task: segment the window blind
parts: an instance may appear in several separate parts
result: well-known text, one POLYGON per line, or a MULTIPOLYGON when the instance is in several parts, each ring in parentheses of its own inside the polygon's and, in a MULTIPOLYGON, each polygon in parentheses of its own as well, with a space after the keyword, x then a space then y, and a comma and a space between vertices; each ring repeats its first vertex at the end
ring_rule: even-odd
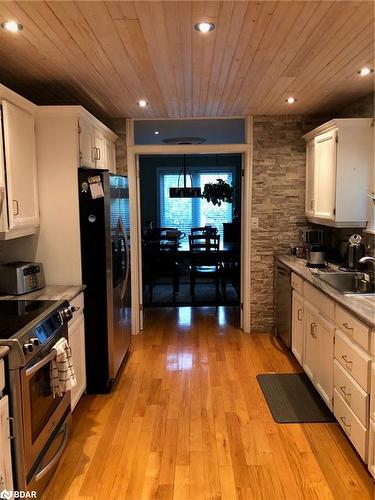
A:
MULTIPOLYGON (((169 227, 178 229, 186 234, 185 241, 187 241, 187 236, 190 232, 192 227, 201 227, 207 225, 217 228, 218 233, 223 241, 223 223, 232 222, 232 203, 222 203, 221 206, 216 206, 204 199, 196 198, 169 198, 169 188, 177 186, 179 174, 175 173, 160 172, 159 176, 160 222, 160 227, 169 227)), ((202 192, 206 183, 211 182, 216 182, 219 177, 230 184, 233 184, 233 172, 221 170, 217 172, 192 172, 193 187, 201 187, 202 192)), ((187 178, 187 186, 191 186, 191 181, 189 175, 187 178)), ((180 186, 184 182, 180 177, 180 186)))

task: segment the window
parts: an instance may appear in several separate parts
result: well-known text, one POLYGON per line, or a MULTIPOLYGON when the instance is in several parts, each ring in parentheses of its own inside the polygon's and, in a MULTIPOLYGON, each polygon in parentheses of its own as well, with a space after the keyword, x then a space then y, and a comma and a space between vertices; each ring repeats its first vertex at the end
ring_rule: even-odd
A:
MULTIPOLYGON (((208 203, 205 199, 195 198, 169 198, 169 188, 178 186, 179 172, 163 171, 159 171, 160 187, 160 200, 159 204, 160 214, 160 227, 166 227, 177 228, 188 235, 192 227, 200 227, 208 225, 218 228, 217 229, 223 241, 223 223, 232 221, 232 203, 223 203, 219 206, 208 203)), ((214 170, 210 169, 197 171, 191 171, 192 182, 194 187, 201 187, 202 192, 206 183, 211 182, 215 182, 219 177, 233 186, 234 173, 234 169, 226 169, 214 170)), ((191 181, 189 175, 187 178, 187 186, 191 186, 191 181)), ((179 182, 182 187, 183 180, 182 175, 179 182)), ((183 241, 187 242, 187 235, 183 241)))

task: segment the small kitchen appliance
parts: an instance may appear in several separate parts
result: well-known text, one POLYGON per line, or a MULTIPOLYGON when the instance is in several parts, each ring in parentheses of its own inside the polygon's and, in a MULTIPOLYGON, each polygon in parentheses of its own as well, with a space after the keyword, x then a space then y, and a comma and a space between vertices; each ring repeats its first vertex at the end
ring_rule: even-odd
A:
POLYGON ((349 238, 346 248, 345 263, 345 269, 352 271, 358 271, 360 264, 359 262, 361 258, 365 256, 366 250, 365 246, 362 240, 362 237, 358 234, 352 234, 349 238))
POLYGON ((4 264, 0 266, 0 293, 14 295, 20 295, 43 288, 44 288, 45 284, 43 265, 37 262, 14 262, 12 263, 4 264))
POLYGON ((320 245, 316 244, 312 244, 307 251, 306 261, 306 265, 307 267, 318 268, 326 267, 326 253, 324 247, 320 245))

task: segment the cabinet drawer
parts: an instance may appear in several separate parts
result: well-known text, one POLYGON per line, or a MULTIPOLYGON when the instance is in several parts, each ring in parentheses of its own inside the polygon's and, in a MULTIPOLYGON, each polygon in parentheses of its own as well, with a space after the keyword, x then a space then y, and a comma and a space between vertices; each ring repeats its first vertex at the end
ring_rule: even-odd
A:
POLYGON ((375 479, 375 421, 370 421, 370 425, 369 434, 370 432, 369 440, 369 444, 368 463, 368 467, 370 472, 374 477, 375 479))
POLYGON ((368 428, 369 404, 369 396, 360 386, 344 369, 335 359, 334 364, 334 386, 337 391, 358 418, 364 427, 368 428))
POLYGON ((302 295, 303 295, 303 279, 299 277, 299 276, 292 272, 291 275, 291 283, 292 287, 302 295))
POLYGON ((365 350, 368 351, 370 350, 370 332, 367 326, 366 326, 342 308, 336 304, 335 315, 335 321, 342 331, 346 333, 365 350))
POLYGON ((5 384, 5 378, 4 365, 4 361, 2 358, 0 361, 0 392, 3 391, 5 384))
POLYGON ((373 360, 371 368, 371 386, 370 405, 370 418, 371 418, 375 421, 375 363, 373 360))
POLYGON ((349 340, 345 334, 338 330, 336 330, 335 351, 335 357, 337 360, 346 371, 352 375, 352 376, 366 392, 370 393, 370 376, 371 358, 349 340))
POLYGON ((355 447, 362 459, 366 462, 367 458, 368 432, 358 419, 346 404, 335 388, 334 393, 334 414, 338 422, 355 447))
POLYGON ((313 304, 319 311, 322 314, 334 322, 334 302, 330 299, 324 294, 308 283, 306 281, 303 288, 304 290, 304 297, 313 304))

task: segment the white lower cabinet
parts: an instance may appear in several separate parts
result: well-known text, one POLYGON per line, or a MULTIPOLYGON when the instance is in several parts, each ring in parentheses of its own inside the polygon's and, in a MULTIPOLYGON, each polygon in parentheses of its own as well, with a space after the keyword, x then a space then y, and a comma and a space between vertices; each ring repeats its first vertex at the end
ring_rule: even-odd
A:
POLYGON ((319 393, 334 414, 339 424, 363 460, 367 463, 371 473, 375 478, 375 341, 375 330, 370 328, 319 290, 296 275, 292 273, 291 283, 293 288, 292 297, 292 351, 319 393))
POLYGON ((80 312, 74 322, 70 325, 68 330, 69 342, 72 352, 72 356, 77 383, 77 384, 71 391, 71 408, 74 409, 86 388, 86 373, 85 350, 85 338, 84 317, 82 312, 80 312))
POLYGON ((10 436, 9 421, 8 396, 5 396, 0 399, 0 492, 5 489, 12 492, 13 488, 11 457, 10 436))
POLYGON ((293 290, 292 301, 292 351, 298 361, 302 366, 303 362, 303 356, 304 334, 304 303, 303 298, 300 294, 293 290))
POLYGON ((369 440, 369 445, 368 462, 368 466, 369 470, 375 479, 375 421, 371 420, 370 419, 369 440))
POLYGON ((304 330, 305 334, 304 347, 303 367, 329 408, 332 409, 333 391, 333 367, 334 345, 334 326, 320 315, 318 310, 314 308, 311 304, 305 301, 304 306, 304 330))
POLYGON ((341 426, 361 457, 366 462, 367 460, 368 436, 368 431, 361 423, 357 417, 345 402, 335 388, 334 395, 334 415, 341 426))

